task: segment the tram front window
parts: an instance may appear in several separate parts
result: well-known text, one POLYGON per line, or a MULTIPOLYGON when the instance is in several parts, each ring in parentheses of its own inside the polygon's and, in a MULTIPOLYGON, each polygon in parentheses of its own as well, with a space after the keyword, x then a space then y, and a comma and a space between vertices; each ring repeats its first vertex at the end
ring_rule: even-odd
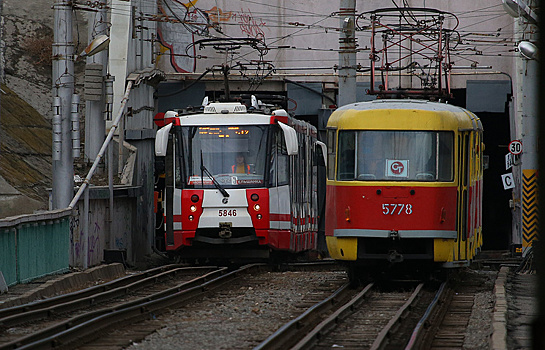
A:
POLYGON ((240 126, 191 126, 182 128, 182 138, 183 142, 182 149, 185 179, 183 186, 190 188, 213 188, 212 179, 201 168, 202 164, 219 184, 225 188, 248 187, 260 186, 264 184, 264 180, 267 152, 267 137, 270 126, 242 125, 240 126))
POLYGON ((346 181, 352 180, 357 181, 453 181, 453 170, 454 144, 453 133, 449 132, 417 131, 341 131, 339 135, 339 154, 337 170, 337 179, 346 181))

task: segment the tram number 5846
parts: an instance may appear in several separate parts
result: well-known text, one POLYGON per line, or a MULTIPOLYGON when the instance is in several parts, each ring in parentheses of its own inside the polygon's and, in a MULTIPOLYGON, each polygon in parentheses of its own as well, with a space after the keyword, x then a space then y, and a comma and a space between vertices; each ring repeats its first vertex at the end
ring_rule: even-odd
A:
POLYGON ((382 204, 382 213, 385 215, 403 215, 401 214, 411 215, 413 212, 412 204, 382 204))

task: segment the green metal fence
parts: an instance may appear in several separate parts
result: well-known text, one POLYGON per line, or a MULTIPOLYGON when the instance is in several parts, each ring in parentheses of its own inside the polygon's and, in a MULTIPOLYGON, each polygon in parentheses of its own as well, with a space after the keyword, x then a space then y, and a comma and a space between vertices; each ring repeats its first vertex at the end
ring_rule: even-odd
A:
POLYGON ((63 209, 35 214, 23 215, 0 220, 0 269, 8 286, 29 281, 47 275, 68 271, 69 267, 69 251, 70 223, 72 211, 68 209, 63 209))

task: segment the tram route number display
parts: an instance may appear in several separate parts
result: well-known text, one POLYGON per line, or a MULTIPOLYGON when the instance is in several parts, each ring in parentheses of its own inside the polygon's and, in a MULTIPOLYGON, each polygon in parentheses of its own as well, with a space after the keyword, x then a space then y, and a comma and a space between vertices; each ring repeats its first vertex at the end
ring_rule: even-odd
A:
POLYGON ((413 208, 412 204, 407 204, 383 203, 382 206, 382 213, 385 215, 411 215, 413 212, 413 208))

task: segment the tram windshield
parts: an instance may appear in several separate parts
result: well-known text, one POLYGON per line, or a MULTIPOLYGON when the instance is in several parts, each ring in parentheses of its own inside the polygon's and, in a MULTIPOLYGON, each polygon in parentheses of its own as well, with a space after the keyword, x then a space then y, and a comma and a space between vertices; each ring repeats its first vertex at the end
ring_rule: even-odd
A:
POLYGON ((183 140, 182 149, 177 151, 183 154, 181 162, 184 168, 177 168, 177 183, 179 187, 200 188, 214 188, 214 180, 224 188, 250 187, 261 186, 265 183, 264 174, 266 174, 267 142, 270 125, 242 125, 240 126, 196 126, 182 127, 181 139, 183 140))
POLYGON ((453 181, 454 140, 452 132, 416 131, 339 131, 339 148, 337 168, 337 179, 347 181, 418 181, 441 182, 453 181))

